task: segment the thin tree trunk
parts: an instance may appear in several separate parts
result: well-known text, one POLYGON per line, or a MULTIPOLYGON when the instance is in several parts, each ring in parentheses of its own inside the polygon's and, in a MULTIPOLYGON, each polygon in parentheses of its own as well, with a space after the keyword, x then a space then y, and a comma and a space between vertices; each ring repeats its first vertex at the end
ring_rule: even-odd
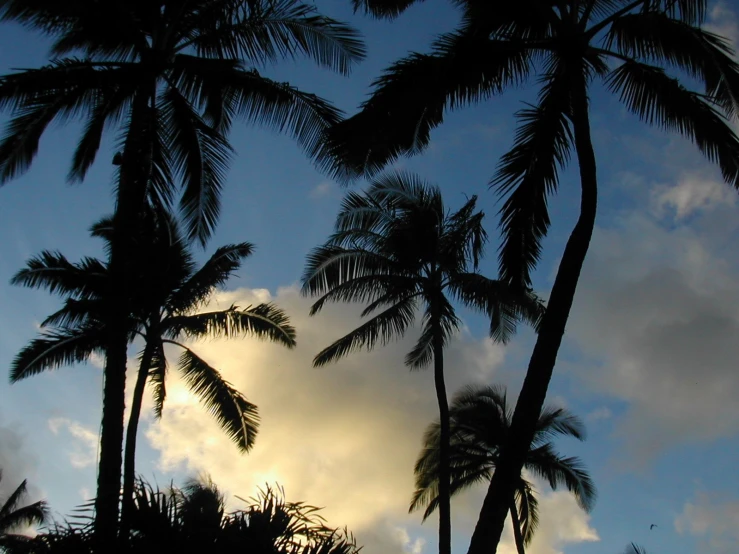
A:
MULTIPOLYGON (((434 331, 433 341, 434 365, 434 377, 440 420, 439 477, 438 491, 439 505, 439 554, 451 554, 451 519, 450 496, 450 470, 449 465, 450 433, 449 409, 444 377, 443 360, 443 340, 438 322, 434 331)), ((439 321, 440 316, 436 315, 435 322, 439 321)))
POLYGON ((568 241, 557 273, 543 321, 540 329, 513 417, 509 437, 503 448, 468 549, 468 554, 495 554, 500 539, 516 481, 521 472, 547 392, 583 265, 594 228, 597 205, 597 183, 596 162, 591 139, 588 112, 588 102, 585 81, 573 82, 573 114, 572 119, 581 180, 581 210, 579 218, 568 241))
POLYGON ((135 263, 135 241, 139 218, 145 202, 150 168, 151 153, 146 145, 152 130, 149 102, 152 97, 148 92, 138 94, 132 107, 131 121, 124 148, 116 198, 116 211, 114 216, 109 268, 111 279, 107 299, 106 322, 106 362, 104 377, 102 426, 95 509, 94 531, 97 552, 104 553, 113 551, 117 533, 121 480, 122 451, 124 430, 125 385, 128 336, 129 330, 130 294, 129 285, 135 263))
POLYGON ((144 393, 153 354, 153 346, 148 341, 145 346, 138 372, 137 378, 132 399, 131 411, 126 432, 126 438, 124 455, 123 488, 121 512, 120 538, 127 541, 130 530, 130 521, 133 508, 133 494, 135 482, 135 458, 138 427, 144 393))
POLYGON ((509 507, 513 529, 514 538, 518 554, 525 554, 524 541, 517 509, 515 497, 511 499, 509 507))

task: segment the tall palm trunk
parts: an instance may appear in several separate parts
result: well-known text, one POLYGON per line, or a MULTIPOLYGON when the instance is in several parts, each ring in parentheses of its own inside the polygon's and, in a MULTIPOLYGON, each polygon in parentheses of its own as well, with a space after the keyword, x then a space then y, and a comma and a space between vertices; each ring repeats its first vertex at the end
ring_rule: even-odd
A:
POLYGON ((133 508, 133 496, 135 481, 135 460, 137 433, 144 393, 153 355, 153 345, 147 343, 140 364, 132 399, 131 410, 127 427, 124 456, 123 487, 121 511, 120 536, 121 540, 127 540, 130 529, 130 519, 133 508))
POLYGON ((596 162, 590 134, 586 85, 583 77, 573 81, 572 94, 573 113, 571 118, 573 126, 581 180, 581 210, 579 218, 567 243, 557 274, 513 417, 508 440, 503 449, 484 501, 483 506, 470 543, 468 554, 495 554, 500 539, 514 488, 523 466, 547 392, 583 265, 588 249, 594 227, 597 208, 597 181, 596 162))
POLYGON ((150 148, 146 146, 150 139, 151 123, 151 111, 148 103, 152 97, 150 91, 140 91, 134 100, 131 112, 131 120, 124 148, 116 200, 116 210, 113 221, 109 268, 111 278, 106 315, 106 363, 104 372, 103 411, 94 523, 97 551, 108 552, 116 537, 118 521, 121 480, 122 450, 124 430, 125 385, 131 290, 129 286, 135 263, 135 240, 139 217, 145 202, 150 170, 150 148))
POLYGON ((432 307, 432 313, 435 320, 434 334, 432 340, 434 360, 434 379, 440 419, 439 477, 438 493, 439 503, 439 554, 451 554, 451 526, 449 449, 450 451, 450 430, 449 409, 444 377, 443 358, 443 337, 440 325, 441 318, 438 308, 432 307))
POLYGON ((515 496, 510 500, 509 507, 513 529, 514 538, 518 554, 525 554, 525 547, 520 522, 518 515, 518 510, 515 501, 515 496))

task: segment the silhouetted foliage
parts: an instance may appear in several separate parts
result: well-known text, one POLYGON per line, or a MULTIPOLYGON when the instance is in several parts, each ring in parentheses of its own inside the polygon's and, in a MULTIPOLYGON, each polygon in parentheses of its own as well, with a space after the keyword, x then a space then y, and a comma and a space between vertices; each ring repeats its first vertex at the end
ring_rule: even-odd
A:
MULTIPOLYGON (((639 119, 692 140, 709 161, 717 163, 727 183, 739 188, 739 140, 730 126, 739 113, 739 68, 729 41, 702 28, 707 9, 707 0, 587 0, 492 2, 488 0, 454 0, 462 15, 459 28, 436 38, 429 53, 412 53, 391 65, 374 83, 371 96, 362 104, 360 113, 334 126, 328 133, 329 148, 345 168, 337 176, 372 174, 400 156, 419 152, 429 145, 431 130, 441 124, 448 111, 489 99, 524 82, 537 82, 539 89, 538 101, 516 113, 519 125, 512 148, 503 156, 491 183, 503 200, 499 218, 504 241, 499 252, 500 279, 514 286, 531 287, 531 275, 541 255, 541 242, 550 225, 548 198, 558 191, 560 170, 569 162, 573 149, 577 154, 582 194, 580 216, 563 254, 512 423, 514 429, 489 489, 468 554, 494 554, 502 531, 516 477, 521 471, 545 398, 595 222, 597 203, 597 166, 590 133, 588 92, 593 81, 599 80, 639 119), (703 91, 690 90, 686 83, 699 83, 703 91)), ((394 17, 415 2, 411 0, 354 0, 354 5, 379 17, 394 17)))
MULTIPOLYGON (((514 332, 518 321, 523 319, 536 327, 545 309, 531 290, 514 290, 505 283, 489 279, 477 272, 479 260, 483 256, 487 235, 482 225, 484 214, 476 209, 476 196, 471 197, 457 212, 449 212, 444 205, 439 189, 425 183, 414 175, 403 173, 389 173, 374 180, 365 193, 349 193, 344 199, 332 234, 326 243, 309 254, 303 281, 303 294, 320 297, 311 308, 311 315, 318 313, 327 302, 360 302, 367 305, 361 315, 370 319, 320 352, 314 359, 314 365, 319 366, 337 360, 355 350, 374 347, 378 342, 384 344, 403 335, 414 322, 419 308, 423 310, 421 336, 405 360, 406 365, 415 370, 434 363, 434 378, 441 423, 440 475, 442 483, 447 482, 448 408, 444 378, 443 349, 460 325, 450 298, 460 302, 490 317, 490 336, 504 343, 514 332)), ((448 488, 443 485, 440 490, 440 544, 451 549, 451 526, 448 488)))
MULTIPOLYGON (((48 517, 48 508, 45 501, 40 501, 27 505, 22 505, 27 493, 27 483, 25 479, 19 486, 4 499, 0 505, 0 551, 9 550, 20 553, 29 546, 30 538, 17 532, 29 527, 45 523, 48 517)), ((2 481, 2 469, 0 469, 0 481, 2 481)))
MULTIPOLYGON (((268 486, 247 502, 247 507, 227 513, 224 495, 211 480, 189 480, 181 488, 173 487, 163 491, 141 480, 137 482, 131 521, 132 529, 130 540, 119 544, 118 551, 122 554, 155 554, 163 552, 202 552, 215 553, 248 552, 256 554, 357 554, 360 549, 350 533, 328 527, 317 508, 301 502, 287 502, 283 491, 268 486)), ((71 521, 56 524, 29 543, 24 553, 31 554, 90 554, 94 551, 93 520, 90 503, 77 512, 71 521)))
MULTIPOLYGON (((124 513, 133 489, 136 435, 146 382, 152 386, 155 417, 161 417, 166 394, 165 382, 168 369, 165 346, 175 346, 183 351, 176 367, 185 382, 243 453, 253 446, 259 422, 256 406, 224 379, 219 372, 194 352, 182 339, 231 338, 249 335, 277 342, 289 348, 295 346, 295 331, 284 312, 272 304, 266 303, 244 308, 232 306, 224 310, 203 312, 202 308, 217 287, 222 286, 254 250, 250 242, 220 247, 199 269, 194 262, 193 255, 180 233, 176 220, 165 212, 151 210, 146 226, 142 227, 138 250, 138 280, 131 289, 137 291, 129 323, 129 340, 141 337, 144 342, 132 403, 125 448, 124 479, 124 513)), ((71 263, 59 253, 45 252, 27 261, 27 266, 14 276, 12 283, 49 290, 66 296, 65 305, 43 321, 41 334, 16 356, 11 367, 11 383, 65 364, 86 361, 92 354, 102 352, 104 346, 106 294, 117 294, 111 286, 108 264, 93 258, 84 258, 81 262, 71 263)), ((112 220, 106 217, 92 227, 93 235, 103 238, 108 248, 111 242, 112 220)))
MULTIPOLYGON (((507 403, 505 390, 501 387, 467 386, 453 398, 450 408, 450 489, 452 496, 476 484, 487 482, 491 479, 511 425, 512 413, 507 403)), ((542 478, 555 490, 561 485, 573 493, 581 508, 587 511, 592 509, 596 495, 595 485, 580 459, 576 457, 563 457, 557 453, 551 440, 558 436, 569 436, 583 441, 585 437, 584 425, 578 417, 563 408, 545 407, 539 419, 537 430, 524 466, 532 475, 542 478)), ((440 424, 436 422, 430 425, 424 434, 423 447, 415 466, 416 488, 410 507, 410 512, 424 508, 424 521, 438 506, 440 424)), ((538 503, 532 482, 520 475, 509 505, 517 548, 520 554, 524 554, 524 546, 530 543, 538 525, 538 503)))
POLYGON ((364 57, 364 47, 354 29, 317 13, 314 7, 296 0, 164 0, 136 1, 112 0, 0 0, 0 20, 15 22, 45 34, 52 42, 49 65, 0 76, 0 108, 12 112, 0 145, 0 185, 25 171, 36 156, 41 137, 51 123, 83 118, 84 126, 67 179, 81 181, 96 158, 105 129, 117 129, 120 142, 116 147, 116 212, 113 222, 117 232, 111 247, 110 269, 117 295, 109 298, 105 343, 106 362, 96 516, 100 539, 110 541, 115 537, 120 485, 127 341, 125 324, 131 297, 129 286, 136 248, 129 238, 138 225, 146 203, 169 207, 177 190, 181 191, 179 204, 189 237, 204 243, 212 232, 220 210, 220 196, 232 152, 227 133, 236 117, 292 136, 319 167, 331 165, 322 143, 322 132, 341 115, 329 102, 289 85, 262 76, 256 68, 284 59, 307 58, 320 66, 346 74, 352 65, 364 57))

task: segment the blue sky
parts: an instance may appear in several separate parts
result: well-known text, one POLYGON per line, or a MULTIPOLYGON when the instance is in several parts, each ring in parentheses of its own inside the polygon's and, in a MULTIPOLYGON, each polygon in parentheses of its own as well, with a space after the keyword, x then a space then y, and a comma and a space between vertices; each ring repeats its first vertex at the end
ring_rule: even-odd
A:
MULTIPOLYGON (((600 496, 593 514, 582 514, 566 493, 551 493, 541 484, 543 522, 531 554, 618 552, 632 540, 654 553, 733 552, 739 539, 739 480, 736 475, 739 379, 737 372, 739 324, 739 209, 736 196, 688 142, 642 125, 601 89, 594 87, 592 124, 601 188, 598 225, 550 392, 551 401, 568 407, 586 419, 588 442, 561 441, 561 452, 581 456, 593 472, 600 496)), ((307 317, 308 302, 295 293, 306 253, 329 234, 343 190, 311 167, 288 137, 237 125, 231 139, 238 154, 230 171, 218 230, 202 257, 221 244, 246 240, 256 244, 257 251, 214 302, 247 304, 269 298, 289 311, 298 330, 299 347, 291 352, 251 340, 197 344, 198 350, 260 407, 264 422, 254 452, 242 457, 175 379, 160 423, 153 421, 148 410, 139 441, 139 472, 164 484, 205 470, 232 495, 250 497, 265 482, 284 484, 289 498, 324 506, 331 525, 351 527, 369 554, 435 552, 435 523, 405 513, 412 489, 412 467, 424 426, 436 416, 430 372, 408 373, 401 361, 414 338, 319 370, 310 368, 311 356, 357 321, 358 307, 334 306, 316 318, 307 317)), ((79 127, 72 124, 49 131, 30 172, 0 190, 0 371, 6 371, 14 354, 36 333, 36 325, 59 304, 54 297, 6 284, 27 258, 44 249, 58 249, 70 258, 101 254, 100 244, 88 238, 87 227, 112 209, 110 143, 102 147, 99 160, 83 185, 68 186, 64 180, 79 127)), ((0 496, 23 477, 62 515, 93 493, 101 392, 99 361, 84 366, 66 368, 11 386, 0 379, 0 464, 5 470, 0 496)), ((495 275, 496 197, 486 188, 500 155, 510 146, 515 125, 513 113, 534 95, 524 87, 491 102, 450 114, 425 154, 396 164, 440 185, 449 206, 458 207, 467 195, 478 193, 491 237, 483 272, 495 275)), ((301 60, 262 71, 326 97, 350 114, 367 94, 370 81, 389 63, 410 50, 424 50, 438 32, 452 29, 457 16, 447 2, 430 0, 415 7, 393 24, 351 14, 348 0, 318 0, 320 10, 357 26, 367 39, 369 57, 349 78, 335 76, 301 60)), ((463 311, 467 326, 447 353, 450 393, 469 382, 506 384, 514 397, 522 379, 534 337, 524 329, 506 349, 485 340, 485 321, 463 311)), ((551 201, 552 226, 534 285, 546 297, 563 245, 577 215, 577 178, 571 170, 563 174, 560 194, 551 201)), ((39 37, 5 24, 0 39, 0 71, 41 65, 46 59, 46 45, 39 37)), ((476 490, 455 501, 455 552, 465 552, 484 491, 476 490)), ((739 35, 736 3, 714 3, 710 25, 736 41, 739 35)), ((510 534, 501 552, 513 552, 510 534)))

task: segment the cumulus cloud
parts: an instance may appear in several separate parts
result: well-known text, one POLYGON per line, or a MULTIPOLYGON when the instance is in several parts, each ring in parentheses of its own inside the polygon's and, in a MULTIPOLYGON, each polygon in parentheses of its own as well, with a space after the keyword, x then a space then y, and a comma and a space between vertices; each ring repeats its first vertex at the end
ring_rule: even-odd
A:
MULTIPOLYGON (((159 467, 165 471, 209 472, 217 483, 232 494, 245 495, 267 482, 280 482, 290 499, 301 499, 326 508, 325 515, 333 526, 349 526, 369 554, 432 552, 435 547, 435 522, 430 520, 421 532, 418 514, 406 514, 413 486, 413 466, 426 425, 438 416, 431 371, 410 372, 403 364, 403 357, 417 336, 411 330, 406 339, 368 353, 356 354, 336 364, 318 369, 311 368, 310 359, 322 348, 357 324, 357 306, 332 306, 316 317, 307 317, 309 301, 300 297, 296 288, 284 288, 272 300, 288 311, 298 332, 298 347, 293 351, 251 339, 200 343, 193 348, 222 371, 224 376, 259 406, 263 422, 253 451, 242 457, 179 381, 172 379, 162 421, 151 425, 146 432, 150 445, 159 451, 159 467)), ((449 346, 446 356, 449 394, 470 382, 491 383, 499 379, 499 369, 504 360, 504 349, 485 340, 475 340, 465 332, 449 346)), ((224 305, 236 304, 244 306, 266 300, 265 291, 241 290, 218 294, 213 302, 224 305)), ((476 496, 467 511, 459 512, 467 523, 476 521, 482 496, 476 496)))
POLYGON ((676 531, 682 535, 691 535, 699 538, 702 543, 701 551, 709 551, 718 554, 728 554, 736 552, 736 546, 739 542, 739 499, 720 493, 714 492, 698 491, 693 499, 685 503, 682 513, 675 518, 674 523, 676 531))
POLYGON ((699 173, 688 173, 681 176, 676 184, 656 186, 653 190, 652 199, 656 213, 660 217, 673 212, 675 219, 680 220, 690 216, 699 210, 710 210, 718 206, 725 205, 733 206, 736 202, 736 193, 723 183, 699 173))
POLYGON ((49 419, 48 424, 50 430, 56 435, 58 435, 63 432, 68 433, 72 439, 71 444, 71 448, 67 450, 67 453, 70 464, 75 468, 80 469, 94 465, 97 460, 97 453, 99 441, 98 433, 86 427, 80 423, 66 418, 58 417, 49 419))
POLYGON ((687 226, 669 229, 644 213, 632 213, 611 229, 597 229, 586 265, 568 329, 568 337, 587 359, 575 371, 598 391, 628 402, 629 407, 616 431, 641 453, 642 462, 668 445, 684 441, 709 440, 734 435, 739 424, 739 406, 734 400, 739 393, 739 382, 736 378, 736 360, 739 356, 739 283, 726 238, 735 234, 738 214, 735 206, 722 212, 707 214, 687 226))

